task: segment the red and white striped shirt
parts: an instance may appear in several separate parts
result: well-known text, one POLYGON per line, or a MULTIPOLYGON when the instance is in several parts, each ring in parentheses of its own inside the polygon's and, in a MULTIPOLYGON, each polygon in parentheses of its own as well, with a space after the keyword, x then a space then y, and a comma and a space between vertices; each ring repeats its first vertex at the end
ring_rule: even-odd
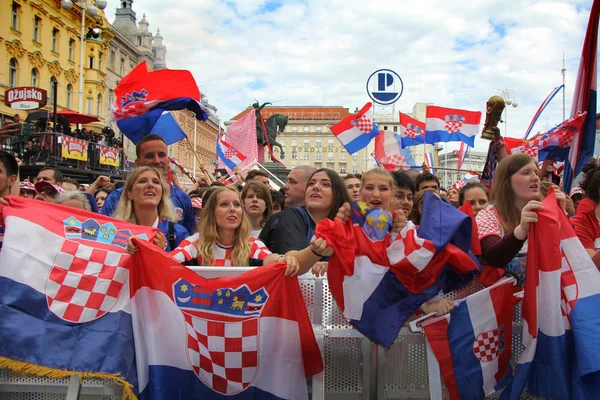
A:
MULTIPOLYGON (((170 253, 174 258, 181 262, 193 260, 197 260, 199 265, 203 265, 203 261, 199 256, 197 247, 199 239, 199 234, 197 233, 192 236, 182 241, 178 247, 170 253)), ((212 251, 212 255, 213 261, 210 266, 227 267, 231 267, 231 253, 232 245, 224 245, 217 242, 212 251)), ((263 260, 271 253, 267 247, 258 239, 252 237, 248 238, 251 245, 249 259, 263 260)))

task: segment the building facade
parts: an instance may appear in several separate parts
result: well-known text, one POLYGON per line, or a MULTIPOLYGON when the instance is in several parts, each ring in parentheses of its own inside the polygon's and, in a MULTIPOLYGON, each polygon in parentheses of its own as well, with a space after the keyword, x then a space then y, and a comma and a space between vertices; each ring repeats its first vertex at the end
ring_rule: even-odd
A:
POLYGON ((443 170, 435 171, 436 174, 440 179, 441 186, 447 189, 452 186, 456 181, 461 179, 466 175, 468 171, 472 171, 476 173, 483 171, 487 155, 487 152, 483 152, 469 151, 467 156, 464 161, 460 171, 456 171, 458 164, 458 155, 453 152, 447 152, 439 155, 439 166, 443 168, 454 169, 452 170, 443 170))
MULTIPOLYGON (((289 169, 301 165, 311 165, 317 168, 329 168, 342 173, 361 173, 373 167, 375 163, 371 155, 373 142, 369 147, 351 155, 330 130, 330 127, 350 114, 348 109, 340 106, 336 107, 304 106, 291 106, 287 107, 266 107, 260 112, 265 120, 275 114, 281 114, 288 117, 288 123, 284 131, 278 135, 277 140, 282 146, 284 150, 284 157, 276 147, 274 153, 289 169)), ((249 107, 225 123, 226 127, 230 125, 248 112, 254 112, 253 108, 249 107)), ((265 151, 265 160, 269 159, 265 151)))
POLYGON ((26 116, 26 111, 16 111, 4 105, 4 91, 12 87, 30 86, 45 89, 48 95, 48 102, 44 109, 52 110, 54 93, 52 82, 57 82, 57 110, 69 109, 98 116, 101 121, 90 126, 95 129, 103 127, 107 121, 104 111, 107 103, 105 95, 106 85, 106 59, 110 37, 106 30, 107 24, 105 14, 100 10, 95 18, 86 13, 85 26, 102 28, 102 35, 97 39, 86 39, 83 44, 84 48, 84 81, 81 105, 79 99, 79 88, 80 52, 81 8, 80 3, 74 4, 71 10, 62 9, 60 1, 54 0, 5 0, 0 3, 0 15, 2 19, 0 26, 0 103, 0 115, 5 116, 21 115, 23 121, 26 116))

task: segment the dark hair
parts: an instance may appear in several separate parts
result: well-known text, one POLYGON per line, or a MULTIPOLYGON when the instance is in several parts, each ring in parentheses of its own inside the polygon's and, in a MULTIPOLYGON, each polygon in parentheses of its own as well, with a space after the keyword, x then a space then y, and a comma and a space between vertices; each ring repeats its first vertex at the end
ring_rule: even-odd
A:
POLYGON ((214 181, 213 182, 212 181, 210 185, 211 189, 213 187, 223 187, 226 185, 222 182, 218 181, 214 181))
POLYGON ((362 180, 362 175, 364 174, 360 173, 357 173, 353 175, 357 178, 357 179, 362 180))
POLYGON ((279 206, 282 211, 285 207, 284 203, 285 199, 284 194, 280 191, 270 190, 270 193, 273 205, 279 205, 279 206))
POLYGON ((575 193, 572 195, 570 197, 572 201, 580 201, 582 200, 584 196, 583 193, 577 192, 579 193, 575 193))
POLYGON ((459 197, 459 204, 461 207, 464 203, 465 198, 465 194, 468 190, 476 188, 480 188, 480 189, 484 190, 489 201, 489 192, 485 186, 484 186, 479 182, 469 182, 460 190, 459 197))
POLYGON ((359 178, 354 174, 347 174, 343 177, 343 181, 345 181, 349 179, 358 179, 360 180, 360 178, 359 178))
POLYGON ((307 187, 305 193, 309 190, 308 184, 314 175, 320 172, 325 172, 328 176, 331 181, 332 186, 333 202, 327 218, 333 220, 337 214, 341 206, 346 202, 350 202, 347 190, 340 176, 334 171, 330 169, 326 168, 317 169, 313 174, 311 174, 307 182, 307 187))
POLYGON ((63 181, 63 183, 70 183, 76 186, 78 186, 80 185, 78 181, 76 179, 72 178, 65 178, 63 181))
POLYGON ((404 172, 400 171, 393 171, 392 175, 395 181, 397 188, 403 188, 408 189, 414 194, 416 190, 414 181, 404 172))
POLYGON ((5 151, 0 150, 0 163, 2 163, 7 172, 7 176, 16 175, 18 175, 19 171, 19 167, 17 162, 14 156, 11 154, 5 151))
POLYGON ((416 190, 419 191, 420 189, 420 185, 422 182, 429 181, 435 181, 437 184, 439 189, 440 183, 438 177, 431 173, 427 172, 418 175, 415 182, 416 190))
POLYGON ((47 166, 45 166, 41 168, 38 173, 46 170, 50 170, 53 171, 55 180, 57 184, 61 183, 64 181, 64 177, 62 173, 57 169, 53 167, 47 166))
POLYGON ((200 194, 198 190, 196 189, 197 190, 193 190, 188 193, 188 195, 191 199, 193 198, 200 197, 200 194))
POLYGON ((269 174, 266 172, 262 170, 252 170, 246 175, 245 179, 246 181, 251 180, 258 176, 266 177, 269 178, 269 174))
POLYGON ((164 139, 160 136, 156 134, 150 134, 143 137, 142 138, 136 145, 136 157, 139 158, 140 156, 140 149, 143 144, 147 142, 152 141, 158 140, 162 142, 166 145, 167 145, 164 139))
POLYGON ((589 198, 597 204, 600 203, 600 167, 594 158, 586 163, 582 169, 584 176, 579 186, 584 190, 585 196, 589 198))

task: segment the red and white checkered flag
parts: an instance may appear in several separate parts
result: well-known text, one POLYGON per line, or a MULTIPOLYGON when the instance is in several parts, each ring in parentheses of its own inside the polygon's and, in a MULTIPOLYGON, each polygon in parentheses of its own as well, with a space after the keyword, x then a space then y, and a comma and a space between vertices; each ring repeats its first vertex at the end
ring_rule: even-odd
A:
POLYGON ((252 109, 244 115, 244 116, 228 127, 226 134, 226 142, 243 154, 246 155, 246 159, 238 166, 242 169, 248 165, 256 161, 258 156, 258 148, 256 130, 256 115, 254 110, 252 109))

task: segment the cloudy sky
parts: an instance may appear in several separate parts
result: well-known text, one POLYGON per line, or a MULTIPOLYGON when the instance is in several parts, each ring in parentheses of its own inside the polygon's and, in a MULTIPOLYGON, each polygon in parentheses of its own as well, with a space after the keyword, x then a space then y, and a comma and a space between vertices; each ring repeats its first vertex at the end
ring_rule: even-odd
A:
MULTIPOLYGON (((518 107, 508 109, 508 136, 522 137, 536 110, 552 89, 562 83, 561 73, 563 52, 566 60, 566 102, 568 115, 592 0, 553 1, 549 0, 302 0, 187 0, 183 1, 135 0, 133 6, 139 21, 145 12, 153 33, 159 27, 167 49, 167 66, 172 69, 190 69, 201 90, 218 109, 221 119, 228 120, 255 100, 274 102, 277 106, 340 105, 353 110, 369 101, 365 88, 366 79, 378 68, 394 69, 402 78, 405 92, 396 104, 395 111, 411 112, 415 102, 427 102, 442 106, 484 111, 486 99, 504 89, 514 90, 518 107)), ((562 121, 562 98, 559 94, 539 119, 535 131, 548 129, 562 121)), ((112 23, 118 0, 108 0, 107 17, 112 23)), ((476 148, 482 150, 487 142, 477 139, 476 148)))

